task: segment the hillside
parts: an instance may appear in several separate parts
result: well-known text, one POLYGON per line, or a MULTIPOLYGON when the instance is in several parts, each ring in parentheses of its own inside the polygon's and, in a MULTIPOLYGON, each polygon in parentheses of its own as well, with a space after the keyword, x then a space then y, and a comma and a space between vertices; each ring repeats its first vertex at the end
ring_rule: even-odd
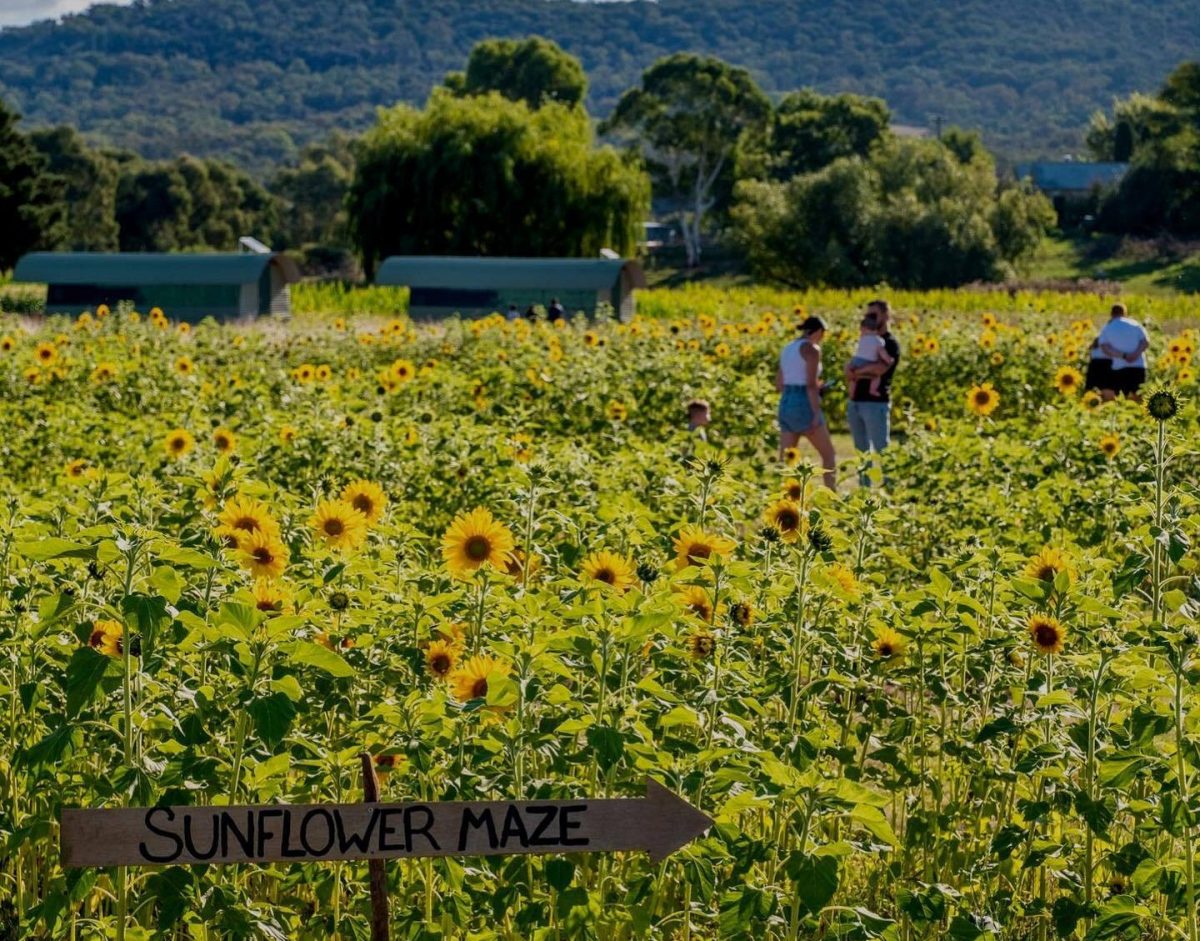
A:
POLYGON ((473 42, 488 36, 548 35, 583 60, 592 81, 591 110, 603 115, 654 58, 678 50, 706 51, 750 68, 769 92, 810 85, 826 91, 853 90, 886 97, 899 123, 927 126, 936 121, 983 128, 990 144, 1011 156, 1056 153, 1076 146, 1090 112, 1135 89, 1152 90, 1176 62, 1200 56, 1200 23, 1193 0, 1070 0, 1056 5, 1037 0, 966 0, 937 6, 924 0, 670 0, 601 4, 548 0, 324 0, 302 5, 281 0, 146 0, 130 7, 100 7, 61 22, 0 31, 0 96, 18 107, 32 124, 70 122, 102 140, 158 157, 185 151, 228 156, 254 168, 289 157, 299 145, 334 128, 359 129, 370 121, 374 107, 403 99, 419 103, 447 71, 461 67, 473 42))

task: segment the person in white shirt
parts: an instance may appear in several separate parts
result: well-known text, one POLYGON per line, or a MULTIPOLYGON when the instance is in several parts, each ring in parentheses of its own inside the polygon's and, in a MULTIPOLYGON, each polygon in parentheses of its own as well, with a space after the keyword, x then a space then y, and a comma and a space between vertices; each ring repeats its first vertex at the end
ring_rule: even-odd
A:
MULTIPOLYGON (((860 337, 855 350, 845 369, 848 384, 852 395, 856 381, 856 371, 878 364, 890 367, 896 360, 887 352, 885 340, 881 335, 882 325, 874 313, 868 312, 860 322, 860 337)), ((881 391, 882 373, 868 377, 868 390, 870 395, 878 397, 881 391)))
POLYGON ((1140 401, 1139 391, 1146 378, 1146 366, 1145 353, 1149 346, 1148 336, 1141 324, 1129 317, 1126 305, 1118 303, 1112 306, 1110 320, 1101 331, 1096 343, 1097 349, 1111 359, 1107 386, 1101 390, 1105 401, 1112 401, 1118 394, 1140 401))
POLYGON ((801 336, 785 346, 781 353, 776 378, 776 387, 781 396, 778 409, 780 436, 780 460, 787 449, 795 447, 803 434, 814 447, 822 459, 824 483, 831 489, 836 489, 836 455, 822 411, 820 378, 822 370, 820 343, 825 334, 826 324, 820 317, 810 316, 799 326, 801 336))

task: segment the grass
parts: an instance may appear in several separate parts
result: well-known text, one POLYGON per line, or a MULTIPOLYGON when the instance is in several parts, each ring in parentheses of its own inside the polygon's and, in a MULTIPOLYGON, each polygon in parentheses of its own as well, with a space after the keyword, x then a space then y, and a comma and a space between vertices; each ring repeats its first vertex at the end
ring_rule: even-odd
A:
POLYGON ((1200 246, 1159 241, 1141 241, 1094 235, 1073 237, 1063 236, 1047 239, 1025 273, 1025 279, 1038 282, 1051 282, 1085 280, 1119 283, 1125 292, 1158 295, 1200 292, 1200 246))

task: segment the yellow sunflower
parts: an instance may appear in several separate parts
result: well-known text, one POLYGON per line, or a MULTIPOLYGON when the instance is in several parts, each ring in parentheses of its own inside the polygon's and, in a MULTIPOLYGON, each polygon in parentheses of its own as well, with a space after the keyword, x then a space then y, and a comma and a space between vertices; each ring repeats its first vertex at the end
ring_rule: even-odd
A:
POLYGON ((800 479, 796 478, 790 478, 784 482, 782 489, 782 497, 797 504, 805 495, 807 489, 811 493, 811 485, 800 479))
POLYGON ((635 568, 631 560, 611 552, 602 550, 590 555, 582 561, 582 574, 586 579, 607 585, 619 593, 624 592, 635 583, 635 568))
POLYGON ((451 574, 459 578, 469 578, 484 566, 500 571, 504 571, 515 547, 515 541, 509 529, 493 517, 490 511, 485 508, 479 508, 455 518, 443 536, 442 547, 443 558, 451 574))
POLYGON ((175 362, 174 367, 176 371, 182 375, 191 375, 194 371, 194 362, 187 356, 180 356, 175 362))
POLYGON ((714 615, 712 601, 704 587, 699 585, 684 586, 677 594, 677 599, 680 604, 705 622, 711 623, 714 615))
POLYGON ((1094 410, 1102 404, 1102 398, 1100 394, 1094 390, 1088 390, 1083 396, 1080 401, 1082 406, 1089 410, 1094 410))
POLYGON ((280 540, 271 534, 260 530, 249 534, 242 542, 240 554, 240 561, 256 579, 274 579, 282 576, 288 561, 288 550, 280 540))
POLYGON ((1070 567, 1066 557, 1061 550, 1051 547, 1045 547, 1026 564, 1024 571, 1026 576, 1045 582, 1053 582, 1059 573, 1064 571, 1070 574, 1070 567))
POLYGON ((1102 436, 1099 441, 1099 447, 1102 452, 1107 458, 1111 459, 1116 456, 1121 446, 1120 439, 1116 434, 1110 433, 1102 436))
POLYGON ((974 386, 967 392, 966 403, 968 410, 982 417, 987 417, 998 407, 1000 398, 998 393, 989 381, 979 385, 974 386))
POLYGON ((57 360, 58 356, 58 352, 57 348, 53 343, 45 342, 40 342, 35 349, 34 356, 41 365, 48 366, 57 360))
POLYGON ((425 660, 428 671, 438 679, 446 679, 454 669, 458 661, 459 655, 459 648, 449 642, 439 639, 431 642, 425 651, 425 660))
POLYGON ((731 540, 693 525, 684 525, 674 543, 677 567, 681 569, 693 564, 702 563, 714 556, 722 558, 727 557, 734 549, 735 543, 731 540))
POLYGON ((323 500, 318 505, 309 523, 329 548, 344 550, 356 549, 366 538, 368 528, 367 517, 353 506, 343 500, 323 500))
POLYGON ((195 444, 194 437, 186 429, 178 428, 168 433, 163 444, 167 454, 177 458, 182 457, 192 450, 195 444))
POLYGON ((1057 370, 1054 381, 1055 387, 1060 394, 1067 395, 1076 395, 1083 386, 1083 377, 1079 370, 1071 366, 1063 366, 1057 370))
POLYGON ((716 642, 713 635, 705 631, 699 631, 691 635, 688 640, 688 648, 692 658, 697 660, 709 658, 714 651, 716 642))
POLYGON ((824 570, 830 581, 837 585, 846 595, 856 597, 860 594, 861 588, 859 583, 852 571, 846 566, 840 563, 835 563, 830 565, 824 570))
POLYGON ((907 640, 899 633, 887 627, 878 630, 871 647, 877 658, 887 661, 893 660, 903 656, 907 646, 907 640))
POLYGON ((86 459, 82 458, 78 458, 68 462, 64 469, 65 476, 70 480, 80 480, 96 476, 96 470, 90 466, 90 462, 86 459))
POLYGON ((115 378, 118 373, 118 368, 114 363, 105 361, 98 364, 93 370, 91 374, 91 380, 97 384, 102 384, 115 378))
POLYGON ((464 703, 474 700, 486 698, 489 690, 489 681, 504 677, 509 673, 508 665, 490 656, 480 655, 469 658, 450 672, 448 679, 455 699, 464 703))
POLYGON ((226 503, 218 517, 219 530, 230 533, 241 543, 245 537, 255 533, 264 533, 273 538, 279 538, 279 527, 272 517, 268 505, 262 501, 254 498, 239 495, 233 497, 226 503))
POLYGON ((606 414, 610 421, 621 422, 625 421, 628 415, 628 411, 626 406, 622 402, 613 400, 609 402, 606 408, 606 414))
POLYGON ((89 645, 102 654, 112 657, 120 657, 123 653, 124 626, 119 622, 112 620, 98 620, 93 623, 93 629, 89 637, 89 645))
POLYGON ((16 339, 10 335, 6 335, 0 339, 0 351, 7 353, 12 351, 16 345, 16 339))
POLYGON ((227 454, 233 451, 236 446, 236 437, 233 432, 225 428, 218 428, 213 432, 212 439, 215 447, 218 452, 222 454, 227 454))
POLYGON ((1066 627, 1055 618, 1040 614, 1035 614, 1028 619, 1027 626, 1028 633, 1038 652, 1047 655, 1060 653, 1064 649, 1067 632, 1066 627))
POLYGON ((805 523, 799 505, 787 499, 782 499, 777 501, 768 508, 764 515, 764 522, 778 531, 783 542, 794 543, 802 533, 805 527, 805 523))
POLYGON ((261 578, 255 581, 253 592, 256 607, 259 611, 268 612, 274 614, 282 613, 287 605, 288 595, 283 586, 270 580, 261 578))
POLYGON ((398 382, 402 383, 411 380, 416 374, 416 369, 413 363, 407 360, 399 359, 391 364, 389 371, 390 376, 398 382))
POLYGON ((798 447, 788 447, 783 450, 782 457, 783 461, 787 466, 792 467, 799 463, 801 455, 798 447))
POLYGON ((374 483, 363 479, 346 484, 341 494, 342 500, 364 515, 368 525, 374 525, 382 516, 387 503, 387 497, 381 487, 374 483))
POLYGON ((296 438, 298 433, 296 428, 291 425, 283 425, 279 430, 278 435, 280 442, 284 444, 291 444, 296 438))

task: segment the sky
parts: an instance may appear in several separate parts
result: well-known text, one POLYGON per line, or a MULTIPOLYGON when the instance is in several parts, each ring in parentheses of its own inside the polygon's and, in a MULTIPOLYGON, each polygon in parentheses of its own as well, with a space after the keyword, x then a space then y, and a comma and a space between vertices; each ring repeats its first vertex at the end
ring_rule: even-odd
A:
MULTIPOLYGON (((68 13, 79 12, 93 5, 96 0, 0 0, 0 27, 7 26, 23 25, 40 19, 55 18, 68 13)), ((105 0, 109 2, 126 3, 130 0, 105 0)))

